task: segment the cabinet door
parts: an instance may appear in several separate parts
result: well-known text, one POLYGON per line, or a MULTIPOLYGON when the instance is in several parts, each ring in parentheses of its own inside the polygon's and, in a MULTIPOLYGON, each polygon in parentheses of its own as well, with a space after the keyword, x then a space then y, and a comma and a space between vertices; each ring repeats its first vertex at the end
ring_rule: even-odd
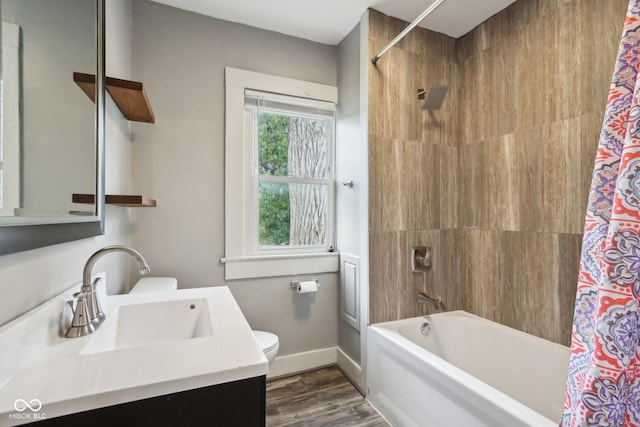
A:
POLYGON ((261 376, 197 389, 140 400, 39 421, 36 425, 49 426, 72 427, 134 425, 138 427, 179 426, 212 426, 265 427, 266 377, 261 376))

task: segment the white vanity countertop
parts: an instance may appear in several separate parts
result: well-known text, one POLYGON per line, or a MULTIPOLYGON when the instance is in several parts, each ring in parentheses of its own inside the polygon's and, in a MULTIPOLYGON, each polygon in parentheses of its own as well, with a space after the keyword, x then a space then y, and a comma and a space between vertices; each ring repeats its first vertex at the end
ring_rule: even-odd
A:
POLYGON ((88 336, 68 339, 59 336, 60 314, 70 292, 61 295, 0 328, 0 426, 13 425, 186 390, 266 375, 268 370, 268 363, 237 303, 226 286, 169 291, 167 292, 102 296, 101 303, 107 317, 122 305, 207 297, 213 328, 211 335, 184 340, 160 342, 142 346, 82 355, 81 350, 100 329, 88 336), (29 403, 35 410, 27 408, 21 412, 15 407, 24 408, 24 402, 29 403))

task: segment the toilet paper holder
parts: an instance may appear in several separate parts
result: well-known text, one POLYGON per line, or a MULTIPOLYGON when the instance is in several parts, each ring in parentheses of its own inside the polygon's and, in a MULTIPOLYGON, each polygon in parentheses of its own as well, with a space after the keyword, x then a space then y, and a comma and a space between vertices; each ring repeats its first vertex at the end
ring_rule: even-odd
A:
POLYGON ((301 292, 301 291, 305 284, 315 283, 315 290, 319 289, 319 280, 315 279, 317 280, 305 281, 292 281, 290 285, 291 285, 291 289, 295 290, 296 291, 301 292))

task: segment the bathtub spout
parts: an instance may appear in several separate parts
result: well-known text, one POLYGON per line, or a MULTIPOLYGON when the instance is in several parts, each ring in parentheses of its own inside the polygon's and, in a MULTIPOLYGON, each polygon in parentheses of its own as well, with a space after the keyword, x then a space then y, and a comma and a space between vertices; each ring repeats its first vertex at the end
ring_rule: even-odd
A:
POLYGON ((425 293, 421 292, 417 294, 417 302, 422 304, 431 303, 436 307, 436 309, 442 312, 446 310, 445 306, 440 297, 436 298, 433 298, 429 296, 425 293))

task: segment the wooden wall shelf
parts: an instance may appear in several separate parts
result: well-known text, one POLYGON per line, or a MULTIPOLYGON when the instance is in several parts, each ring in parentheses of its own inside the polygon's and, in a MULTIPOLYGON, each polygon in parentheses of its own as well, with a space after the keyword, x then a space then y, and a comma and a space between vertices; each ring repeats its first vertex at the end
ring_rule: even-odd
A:
MULTIPOLYGON (((156 207, 156 200, 142 195, 105 195, 105 203, 115 205, 129 207, 156 207)), ((72 194, 72 203, 91 204, 95 204, 95 196, 92 194, 72 194)))
MULTIPOLYGON (((128 80, 124 80, 111 77, 105 77, 105 85, 107 90, 122 113, 124 117, 131 121, 151 123, 155 123, 155 117, 144 89, 143 83, 128 80)), ((89 98, 95 102, 95 75, 75 72, 73 74, 74 82, 78 85, 89 98)))

